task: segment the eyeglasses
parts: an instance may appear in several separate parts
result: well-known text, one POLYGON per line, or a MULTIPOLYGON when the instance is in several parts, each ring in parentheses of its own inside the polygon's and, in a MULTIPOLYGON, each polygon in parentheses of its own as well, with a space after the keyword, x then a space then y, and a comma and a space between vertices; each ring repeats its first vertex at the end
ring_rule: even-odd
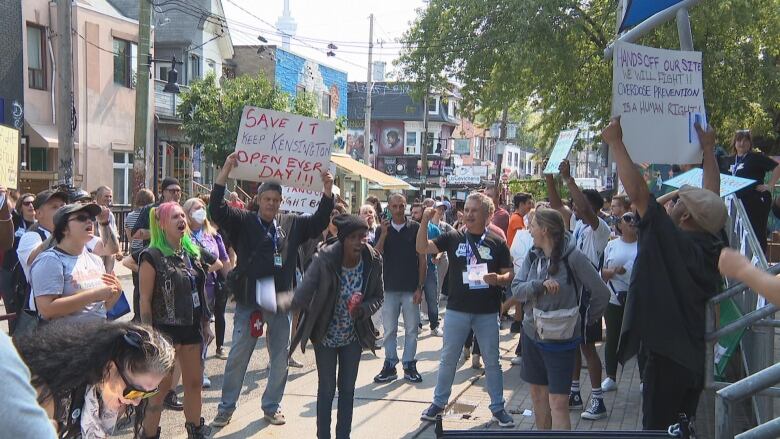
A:
POLYGON ((24 206, 32 206, 34 203, 34 201, 23 201, 22 204, 24 206))
POLYGON ((83 223, 88 222, 95 221, 95 217, 90 215, 84 214, 80 214, 82 215, 78 215, 75 217, 69 218, 68 221, 78 221, 83 223))
POLYGON ((149 398, 153 396, 159 392, 159 387, 153 390, 149 391, 139 388, 132 384, 122 370, 122 368, 117 365, 117 370, 120 376, 125 384, 125 388, 123 392, 123 398, 132 400, 141 399, 145 399, 149 398))
POLYGON ((625 223, 630 225, 634 225, 638 224, 639 220, 638 219, 634 214, 629 212, 629 213, 624 214, 621 218, 621 220, 625 223))
POLYGON ((183 191, 179 188, 175 188, 177 189, 166 189, 164 190, 173 193, 180 193, 183 191))

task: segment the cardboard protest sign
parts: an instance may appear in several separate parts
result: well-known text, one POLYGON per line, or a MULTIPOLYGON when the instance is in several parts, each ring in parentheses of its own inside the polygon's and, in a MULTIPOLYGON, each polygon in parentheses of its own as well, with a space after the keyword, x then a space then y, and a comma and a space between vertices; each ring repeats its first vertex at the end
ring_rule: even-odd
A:
POLYGON ((19 151, 19 131, 13 128, 0 125, 0 184, 8 188, 18 188, 19 151))
POLYGON ((613 91, 612 116, 620 116, 624 142, 634 163, 678 164, 700 163, 702 155, 697 136, 692 123, 697 120, 706 128, 706 120, 702 82, 702 53, 657 49, 618 41, 615 46, 613 65, 613 91))
POLYGON ((317 119, 250 106, 246 106, 243 111, 236 143, 236 150, 239 165, 231 172, 230 177, 243 180, 256 181, 275 180, 285 186, 319 191, 323 190, 321 172, 328 170, 335 129, 335 122, 317 119))
POLYGON ((562 161, 567 158, 576 139, 579 129, 574 129, 560 132, 549 158, 546 166, 543 172, 545 174, 555 174, 560 173, 558 169, 562 161))
MULTIPOLYGON (((725 197, 734 193, 756 182, 755 180, 747 179, 726 174, 720 174, 720 196, 725 197)), ((695 187, 702 187, 703 171, 701 168, 695 168, 662 183, 672 187, 679 188, 686 184, 695 187)))
POLYGON ((303 214, 313 214, 317 209, 322 198, 322 192, 314 191, 303 189, 284 186, 282 196, 283 200, 280 209, 289 212, 303 214))

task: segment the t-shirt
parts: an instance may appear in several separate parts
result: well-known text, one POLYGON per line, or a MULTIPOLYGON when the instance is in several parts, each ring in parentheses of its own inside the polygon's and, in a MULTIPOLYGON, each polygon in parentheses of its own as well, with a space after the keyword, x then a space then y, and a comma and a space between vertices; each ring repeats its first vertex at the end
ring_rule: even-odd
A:
POLYGON ((525 229, 524 219, 523 216, 516 212, 513 212, 510 217, 507 233, 507 240, 508 244, 511 248, 514 238, 516 234, 519 230, 525 229))
POLYGON ((619 346, 618 357, 623 364, 637 353, 640 345, 645 349, 663 356, 696 373, 704 374, 705 340, 705 303, 720 290, 722 280, 717 268, 718 260, 723 244, 717 237, 709 233, 683 231, 674 224, 663 207, 651 198, 646 212, 639 224, 638 250, 624 313, 624 320, 619 346))
MULTIPOLYGON (((439 227, 435 225, 430 221, 428 224, 428 240, 432 240, 441 235, 441 231, 439 227)), ((427 259, 428 263, 428 270, 435 270, 436 266, 433 262, 433 255, 428 255, 427 259)))
POLYGON ((773 171, 778 164, 775 160, 761 153, 751 151, 742 157, 732 156, 726 158, 721 170, 723 173, 727 173, 739 177, 755 180, 757 182, 736 193, 740 197, 754 190, 756 186, 764 183, 766 173, 773 171))
POLYGON ((463 274, 466 270, 467 262, 466 257, 467 239, 480 249, 487 248, 487 259, 478 256, 478 263, 487 263, 488 273, 498 273, 503 269, 512 269, 512 264, 508 248, 505 241, 489 231, 484 234, 484 238, 470 234, 464 231, 452 231, 441 235, 433 240, 439 251, 447 252, 449 260, 449 296, 446 309, 469 313, 480 314, 498 313, 501 305, 501 288, 493 286, 483 289, 470 289, 468 285, 463 283, 463 274))
POLYGON ((598 268, 602 265, 600 263, 606 246, 609 241, 610 235, 610 231, 609 227, 605 221, 599 217, 598 220, 598 228, 594 230, 582 220, 578 220, 573 233, 576 240, 576 247, 585 254, 593 265, 598 268))
MULTIPOLYGON (((101 278, 105 271, 101 258, 89 252, 86 248, 78 255, 70 255, 55 247, 41 253, 34 262, 31 268, 33 296, 38 297, 51 295, 62 296, 70 296, 75 295, 85 290, 101 287, 105 285, 101 278)), ((62 318, 62 320, 80 321, 106 318, 105 301, 98 301, 87 305, 82 309, 68 316, 62 318)))
POLYGON ((510 217, 509 219, 509 213, 505 209, 495 206, 497 207, 493 216, 492 220, 492 224, 496 225, 503 232, 505 236, 508 229, 510 217))
POLYGON ((361 293, 363 280, 363 259, 353 268, 342 267, 340 275, 340 289, 333 315, 322 343, 325 347, 337 348, 347 345, 356 340, 356 336, 353 320, 349 313, 348 304, 352 296, 356 293, 361 293))
MULTIPOLYGON (((125 228, 132 231, 136 224, 142 209, 137 209, 130 212, 127 216, 125 222, 125 228)), ((133 254, 140 252, 143 248, 143 241, 136 239, 131 239, 130 246, 130 253, 133 254)))
MULTIPOLYGON (((30 255, 43 241, 37 231, 27 231, 20 239, 17 251, 17 255, 22 266, 26 278, 30 280, 30 272, 31 264, 27 262, 30 255)), ((47 239, 51 236, 51 233, 39 225, 38 229, 42 231, 47 239)))
POLYGON ((527 229, 517 231, 515 238, 510 247, 510 253, 514 266, 515 273, 519 273, 525 259, 533 246, 533 239, 530 233, 527 229))
POLYGON ((628 291, 633 267, 637 252, 637 242, 628 243, 620 239, 616 239, 609 242, 605 250, 603 267, 610 269, 622 266, 627 271, 623 274, 615 274, 607 284, 611 291, 610 303, 617 305, 621 305, 617 297, 616 292, 621 292, 628 291))
MULTIPOLYGON (((203 233, 201 228, 201 230, 192 233, 193 240, 201 247, 209 252, 214 258, 219 260, 224 263, 230 259, 228 255, 221 237, 219 234, 213 235, 207 233, 203 233)), ((217 272, 207 273, 205 285, 205 290, 208 298, 212 301, 215 297, 215 292, 214 288, 217 276, 217 272)))

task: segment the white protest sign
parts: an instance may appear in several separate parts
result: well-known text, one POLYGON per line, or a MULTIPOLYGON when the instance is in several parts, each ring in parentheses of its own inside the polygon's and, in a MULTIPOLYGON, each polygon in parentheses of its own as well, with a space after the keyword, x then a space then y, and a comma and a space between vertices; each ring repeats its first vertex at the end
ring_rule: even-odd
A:
POLYGON ((483 167, 486 175, 487 167, 483 166, 458 166, 453 169, 453 173, 447 178, 447 183, 454 185, 460 185, 471 184, 473 185, 480 184, 483 167))
POLYGON ((555 174, 560 173, 558 169, 562 161, 567 158, 576 139, 579 129, 574 129, 560 132, 549 158, 546 166, 543 172, 545 174, 555 174))
POLYGON ((615 46, 613 65, 613 91, 612 116, 620 116, 624 142, 634 163, 679 164, 701 163, 702 154, 692 121, 699 120, 704 128, 706 121, 702 82, 702 53, 651 48, 618 41, 615 46))
MULTIPOLYGON (((755 180, 747 179, 726 174, 720 174, 720 196, 725 197, 757 182, 755 180)), ((695 168, 662 183, 662 184, 678 188, 686 184, 695 187, 702 187, 703 171, 701 168, 695 168)))
POLYGON ((280 208, 281 210, 301 214, 313 214, 317 209, 322 198, 322 192, 284 186, 282 196, 283 199, 280 208))
POLYGON ((19 131, 13 128, 0 125, 0 185, 4 185, 7 189, 18 188, 19 150, 19 140, 20 138, 19 131))
POLYGON ((239 165, 231 172, 230 177, 243 180, 254 181, 277 180, 281 185, 317 191, 323 190, 321 173, 328 169, 335 128, 335 122, 322 120, 249 106, 245 106, 243 111, 238 133, 235 150, 239 165))

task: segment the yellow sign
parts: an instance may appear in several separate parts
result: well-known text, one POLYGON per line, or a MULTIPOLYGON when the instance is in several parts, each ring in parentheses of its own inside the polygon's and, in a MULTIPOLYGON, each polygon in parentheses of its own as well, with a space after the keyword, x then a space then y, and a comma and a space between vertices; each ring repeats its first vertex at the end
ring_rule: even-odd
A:
POLYGON ((14 189, 18 188, 19 149, 19 143, 20 139, 18 130, 6 126, 0 125, 0 185, 14 189))

